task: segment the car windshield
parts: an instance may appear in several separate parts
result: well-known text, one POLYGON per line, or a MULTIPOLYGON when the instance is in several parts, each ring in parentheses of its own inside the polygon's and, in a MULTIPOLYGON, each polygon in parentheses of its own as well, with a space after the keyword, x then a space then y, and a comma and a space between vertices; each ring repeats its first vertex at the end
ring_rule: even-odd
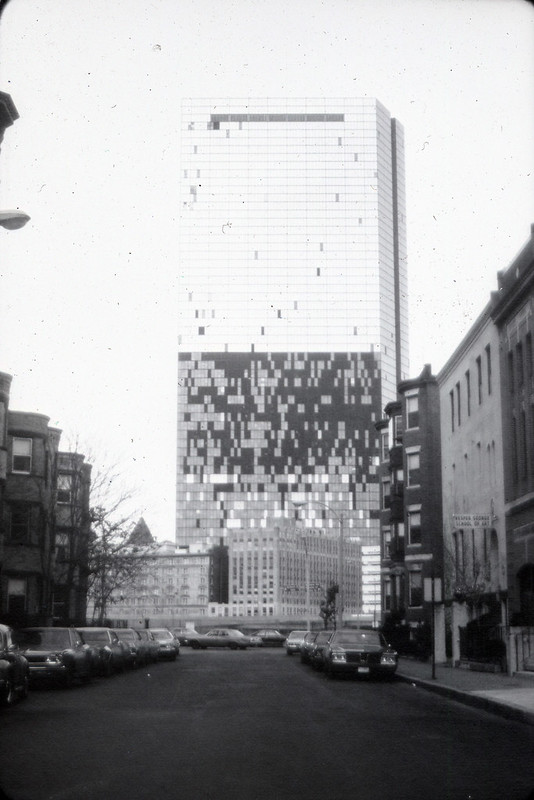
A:
POLYGON ((106 631, 88 630, 83 630, 82 633, 84 640, 88 643, 102 643, 106 644, 109 643, 109 636, 106 631))
POLYGON ((172 639, 174 638, 171 632, 166 630, 163 630, 153 629, 153 634, 159 639, 172 639))
POLYGON ((378 633, 370 631, 341 631, 343 632, 336 633, 333 639, 333 644, 346 645, 364 645, 381 646, 380 636, 378 633))
POLYGON ((71 646, 69 632, 65 630, 56 629, 44 630, 34 630, 22 631, 19 636, 19 641, 22 647, 41 649, 56 648, 67 648, 71 646))
POLYGON ((119 632, 119 638, 123 639, 125 641, 136 641, 139 639, 138 638, 137 634, 132 631, 126 630, 124 630, 119 632))
POLYGON ((304 631, 294 631, 289 634, 288 638, 289 640, 294 639, 300 639, 304 637, 306 632, 304 631))

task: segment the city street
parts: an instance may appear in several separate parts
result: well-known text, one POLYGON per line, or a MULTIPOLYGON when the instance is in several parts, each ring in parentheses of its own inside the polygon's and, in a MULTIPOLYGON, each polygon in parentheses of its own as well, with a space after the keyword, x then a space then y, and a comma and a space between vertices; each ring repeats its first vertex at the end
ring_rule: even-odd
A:
POLYGON ((287 657, 283 649, 216 650, 198 651, 183 648, 178 660, 68 689, 34 689, 27 700, 0 712, 0 746, 1 786, 9 800, 147 800, 173 798, 188 800, 337 800, 342 798, 378 800, 526 800, 534 786, 534 728, 473 709, 401 682, 333 681, 301 664, 298 656, 287 657))

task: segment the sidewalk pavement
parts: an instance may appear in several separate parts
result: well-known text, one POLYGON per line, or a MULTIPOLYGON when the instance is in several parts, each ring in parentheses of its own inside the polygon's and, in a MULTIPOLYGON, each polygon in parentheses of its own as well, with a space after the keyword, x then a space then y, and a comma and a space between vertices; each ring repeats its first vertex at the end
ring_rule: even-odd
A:
POLYGON ((440 664, 435 667, 435 679, 432 678, 432 661, 424 662, 400 657, 396 675, 399 679, 458 701, 497 714, 506 718, 534 725, 534 672, 519 672, 511 676, 505 673, 481 672, 440 664))

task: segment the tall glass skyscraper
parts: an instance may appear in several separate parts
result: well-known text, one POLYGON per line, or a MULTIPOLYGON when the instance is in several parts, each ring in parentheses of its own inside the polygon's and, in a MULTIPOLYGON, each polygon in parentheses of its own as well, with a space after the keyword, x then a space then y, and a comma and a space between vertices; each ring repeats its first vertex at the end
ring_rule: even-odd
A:
POLYGON ((396 398, 396 384, 408 376, 407 310, 403 128, 376 99, 190 100, 183 103, 181 161, 182 181, 178 383, 177 508, 176 536, 179 545, 198 541, 217 544, 230 530, 268 528, 294 518, 294 501, 303 503, 300 514, 308 526, 336 530, 343 516, 346 536, 368 544, 378 543, 379 488, 375 475, 378 447, 374 425, 387 402, 396 398))

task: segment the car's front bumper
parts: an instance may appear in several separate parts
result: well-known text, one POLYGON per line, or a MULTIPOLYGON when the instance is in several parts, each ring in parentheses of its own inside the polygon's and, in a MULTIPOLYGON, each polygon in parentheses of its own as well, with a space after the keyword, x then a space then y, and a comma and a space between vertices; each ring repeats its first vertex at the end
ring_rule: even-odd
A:
POLYGON ((168 658, 173 660, 178 655, 179 651, 175 646, 164 645, 160 645, 159 652, 159 658, 162 659, 168 658))
POLYGON ((397 668, 397 664, 362 664, 338 661, 328 661, 326 669, 333 673, 375 677, 380 676, 390 676, 394 675, 397 668))
POLYGON ((30 662, 29 667, 29 673, 30 679, 60 679, 66 676, 68 671, 66 665, 63 663, 52 663, 38 662, 34 663, 30 662))

